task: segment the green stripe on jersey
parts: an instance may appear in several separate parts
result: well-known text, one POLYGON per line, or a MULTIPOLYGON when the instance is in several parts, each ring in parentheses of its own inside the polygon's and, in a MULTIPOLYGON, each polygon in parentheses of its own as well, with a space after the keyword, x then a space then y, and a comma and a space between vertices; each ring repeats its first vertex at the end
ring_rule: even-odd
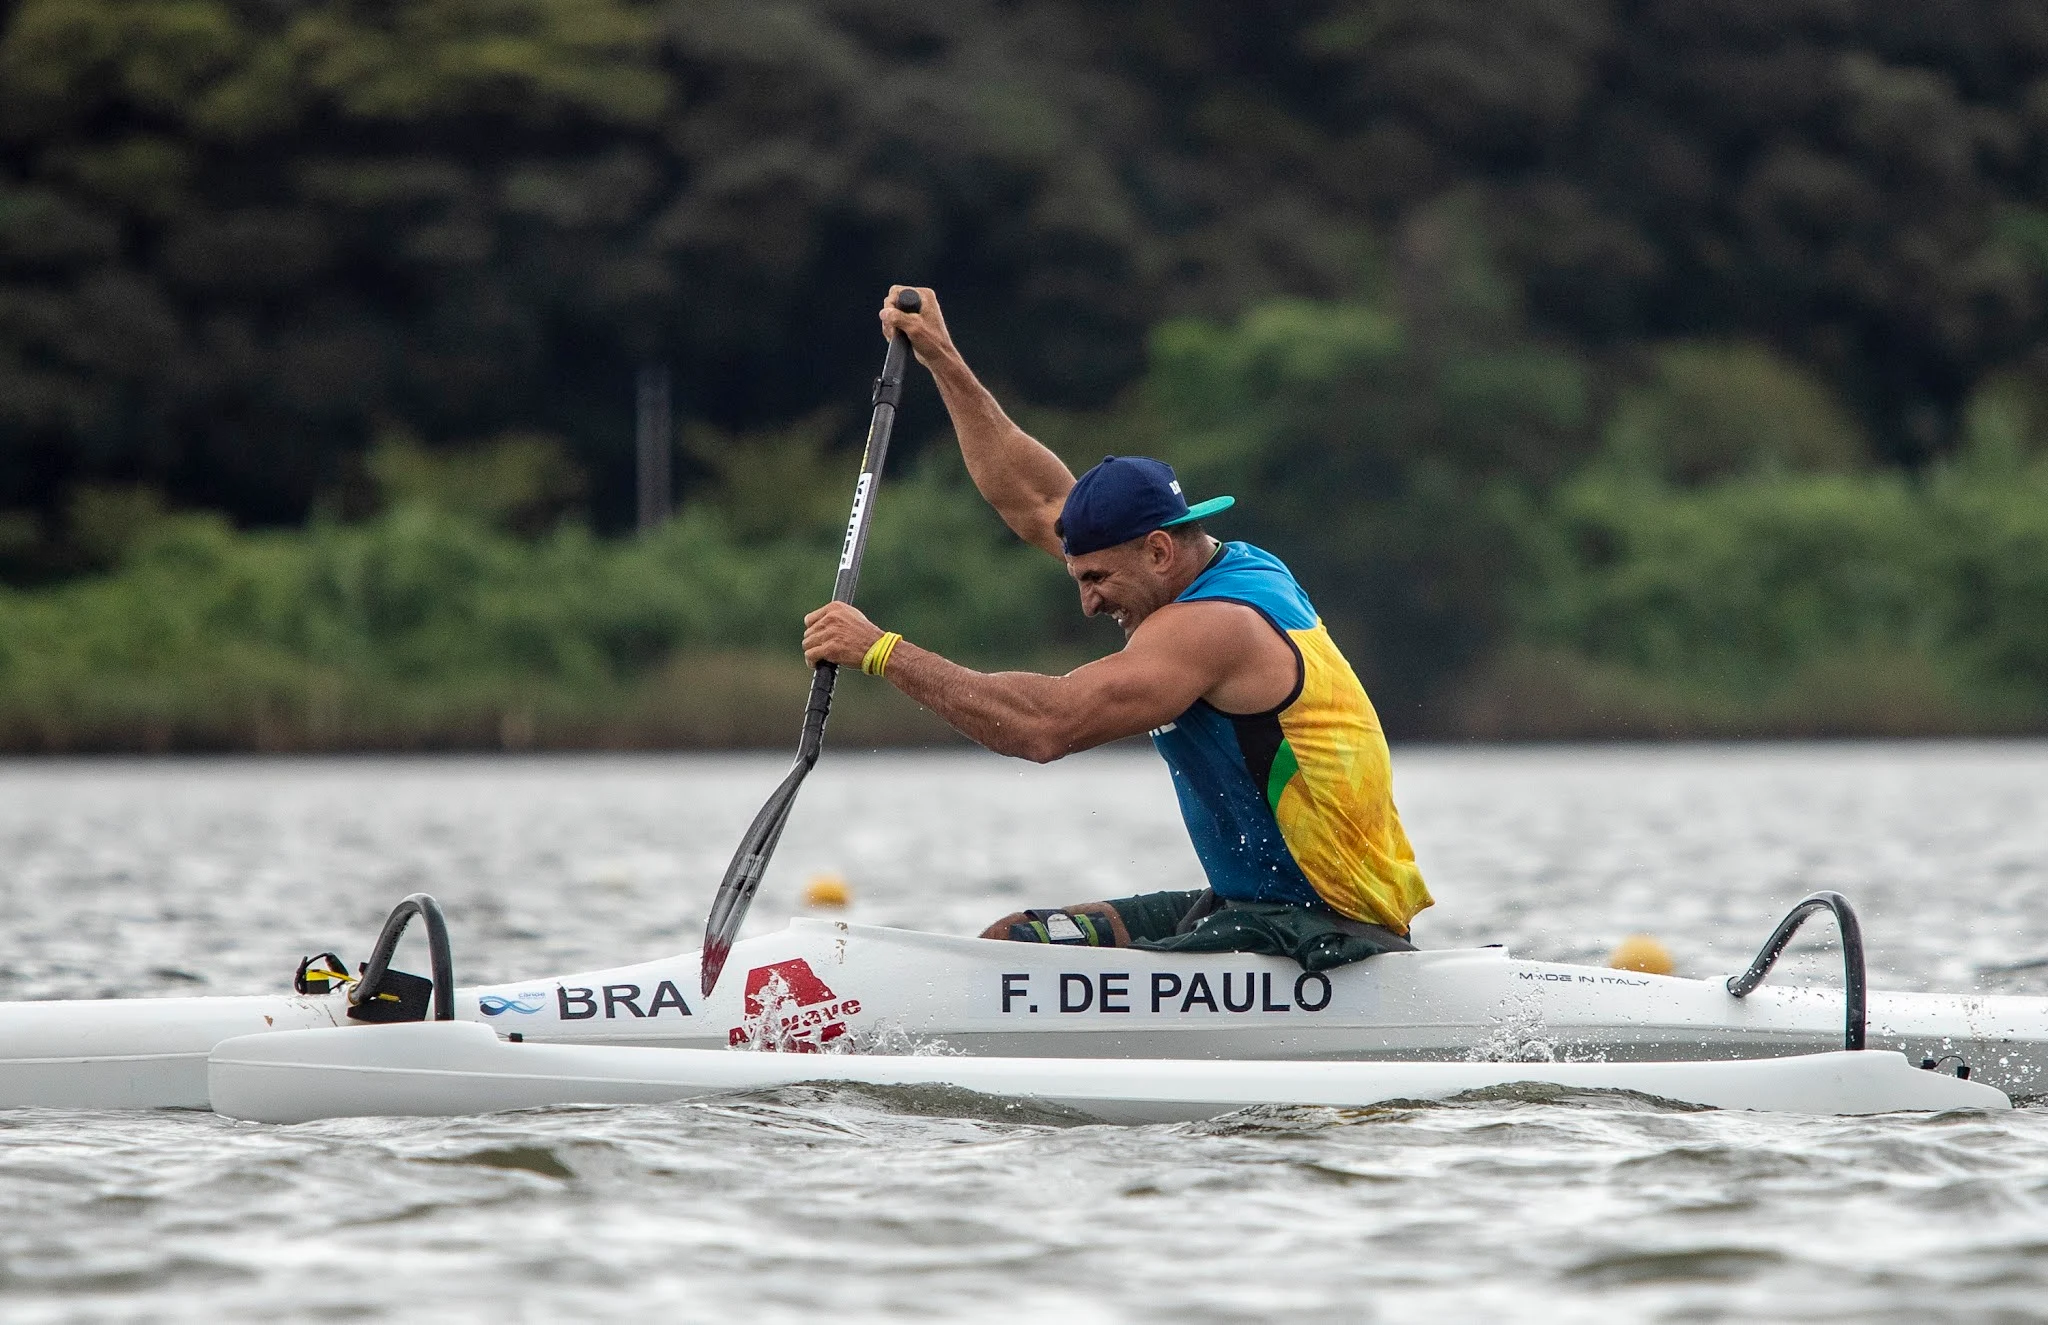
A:
POLYGON ((1266 796, 1269 805, 1276 813, 1285 786, 1298 772, 1298 762, 1289 742, 1283 738, 1276 750, 1267 781, 1266 796))

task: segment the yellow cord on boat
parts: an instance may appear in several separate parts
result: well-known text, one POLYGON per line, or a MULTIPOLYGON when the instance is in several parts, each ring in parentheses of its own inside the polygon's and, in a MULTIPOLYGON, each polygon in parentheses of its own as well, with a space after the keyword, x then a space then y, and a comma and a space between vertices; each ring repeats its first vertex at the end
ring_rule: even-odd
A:
POLYGON ((884 632, 865 654, 860 668, 868 676, 882 677, 895 647, 904 637, 898 632, 884 632))

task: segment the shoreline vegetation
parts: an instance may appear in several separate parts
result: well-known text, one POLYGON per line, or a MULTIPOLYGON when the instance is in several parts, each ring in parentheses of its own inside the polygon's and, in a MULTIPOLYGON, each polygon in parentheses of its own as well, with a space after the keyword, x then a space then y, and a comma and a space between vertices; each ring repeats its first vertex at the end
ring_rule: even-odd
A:
MULTIPOLYGON (((538 686, 453 688, 370 683, 312 666, 243 689, 233 673, 96 690, 5 696, 0 709, 0 756, 104 754, 277 754, 773 750, 793 747, 809 674, 800 661, 770 652, 681 654, 637 684, 592 692, 538 686)), ((1388 726, 1395 739, 1464 743, 2023 737, 2048 736, 2048 715, 2023 707, 1992 707, 1970 702, 1932 660, 1912 655, 1828 659, 1755 702, 1673 684, 1562 651, 1529 648, 1502 655, 1452 692, 1441 711, 1388 726)), ((827 743, 843 748, 921 748, 960 744, 964 739, 892 689, 855 680, 836 696, 827 743)))
MULTIPOLYGON (((1397 305, 1266 303, 1229 325, 1185 319, 1154 331, 1145 376, 1107 408, 1024 418, 1078 470, 1106 450, 1168 457, 1191 493, 1240 497, 1211 532, 1273 548, 1294 567, 1372 695, 1393 739, 1516 740, 1987 735, 2048 733, 2048 375, 1999 374, 1973 393, 1955 450, 1916 469, 1874 462, 1853 418, 1821 380, 1758 344, 1673 343, 1629 374, 1532 338, 1509 344, 1412 334, 1397 305)), ((679 445, 705 471, 672 521, 635 537, 594 534, 577 501, 586 479, 559 443, 529 434, 440 449, 393 430, 366 453, 361 482, 299 528, 240 529, 218 512, 171 510, 154 488, 80 486, 41 536, 74 560, 71 573, 0 589, 0 752, 290 751, 782 747, 794 741, 807 676, 797 649, 803 615, 829 597, 851 464, 824 415, 773 432, 730 435, 686 425, 679 445)), ((1012 537, 969 485, 950 436, 917 437, 881 489, 860 604, 877 622, 972 666, 1062 671, 1121 643, 1109 622, 1084 620, 1060 566, 1012 537)), ((833 740, 868 746, 949 742, 950 732, 884 684, 851 676, 835 701, 833 740)))
MULTIPOLYGON (((389 497, 381 514, 350 522, 322 519, 304 531, 237 531, 218 515, 168 512, 146 491, 82 493, 70 520, 106 561, 102 572, 32 589, 0 589, 0 750, 9 753, 777 748, 793 743, 808 675, 795 649, 802 614, 828 595, 838 516, 819 500, 795 529, 768 537, 766 515, 730 490, 641 538, 601 539, 572 519, 530 535, 517 530, 536 493, 524 480, 493 488, 478 475, 517 466, 384 455, 389 497)), ((1497 494, 1479 534, 1462 534, 1503 565, 1497 634, 1456 674, 1399 708, 1368 666, 1385 653, 1355 619, 1332 618, 1396 739, 1521 740, 2000 735, 2048 733, 2048 461, 1982 452, 1922 474, 1746 474, 1685 488, 1617 466, 1594 466, 1538 500, 1497 494)), ((973 664, 1059 671, 1116 646, 1113 629, 1081 618, 1060 568, 1008 536, 937 447, 882 493, 863 605, 880 623, 973 664)), ((836 697, 831 740, 850 746, 927 745, 958 738, 885 684, 848 676, 836 697)), ((1309 547, 1311 593, 1342 583, 1309 547)), ((752 498, 787 508, 785 484, 752 498)))

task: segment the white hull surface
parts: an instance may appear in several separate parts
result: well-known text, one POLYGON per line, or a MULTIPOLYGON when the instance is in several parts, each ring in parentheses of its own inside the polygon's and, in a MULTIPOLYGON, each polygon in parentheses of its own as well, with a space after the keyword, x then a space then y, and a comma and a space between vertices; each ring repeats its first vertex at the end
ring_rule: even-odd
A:
POLYGON ((207 1056, 224 1039, 271 1031, 346 1026, 344 1000, 334 997, 254 996, 242 997, 135 999, 0 1004, 0 1106, 100 1109, 208 1106, 206 1083, 207 1056))
MULTIPOLYGON (((1765 986, 1741 1000, 1728 995, 1723 979, 1685 979, 1515 959, 1499 948, 1385 954, 1323 975, 1305 974, 1289 960, 1242 955, 1188 955, 992 942, 817 920, 796 920, 786 930, 738 943, 713 997, 699 998, 695 952, 636 965, 459 990, 456 1017, 535 1044, 712 1049, 734 1046, 903 1053, 927 1045, 970 1056, 1012 1058, 1435 1062, 1564 1060, 1597 1069, 1606 1064, 1767 1058, 1824 1053, 1843 1046, 1843 999, 1839 989, 1765 986)), ((343 994, 320 996, 0 1004, 0 1107, 211 1107, 205 1055, 232 1036, 326 1026, 377 1036, 406 1028, 348 1023, 343 994)), ((2048 999, 1875 992, 1869 996, 1868 1048, 1967 1066, 1975 1080, 2021 1098, 2048 1094, 2048 999)))
POLYGON ((476 1024, 426 1022, 389 1027, 372 1036, 310 1031, 242 1037, 224 1042, 211 1055, 209 1077, 215 1109, 233 1118, 290 1124, 332 1117, 463 1115, 546 1105, 658 1103, 813 1082, 952 1088, 1057 1106, 1103 1122, 1138 1124, 1208 1119, 1253 1105, 1368 1106, 1394 1100, 1438 1100, 1529 1081, 1582 1090, 1621 1090, 1710 1107, 1815 1114, 1848 1114, 2010 1108, 2006 1095, 1986 1085, 1918 1069, 1896 1053, 1864 1051, 1727 1062, 1553 1063, 1220 1061, 785 1054, 513 1043, 476 1024))

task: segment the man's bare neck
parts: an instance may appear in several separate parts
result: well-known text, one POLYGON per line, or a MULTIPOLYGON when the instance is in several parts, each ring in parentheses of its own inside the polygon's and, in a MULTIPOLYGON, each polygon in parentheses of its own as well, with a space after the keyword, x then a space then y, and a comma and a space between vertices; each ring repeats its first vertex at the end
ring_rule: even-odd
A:
POLYGON ((1222 546, 1215 538, 1205 535, 1198 543, 1184 548, 1182 557, 1177 560, 1175 574, 1170 582, 1173 598, 1178 598, 1214 561, 1222 546))
POLYGON ((1122 628, 1127 641, 1145 621, 1161 608, 1172 605, 1215 560, 1223 545, 1211 536, 1205 536, 1199 543, 1181 548, 1174 565, 1173 573, 1166 582, 1167 591, 1164 601, 1125 623, 1122 628))

